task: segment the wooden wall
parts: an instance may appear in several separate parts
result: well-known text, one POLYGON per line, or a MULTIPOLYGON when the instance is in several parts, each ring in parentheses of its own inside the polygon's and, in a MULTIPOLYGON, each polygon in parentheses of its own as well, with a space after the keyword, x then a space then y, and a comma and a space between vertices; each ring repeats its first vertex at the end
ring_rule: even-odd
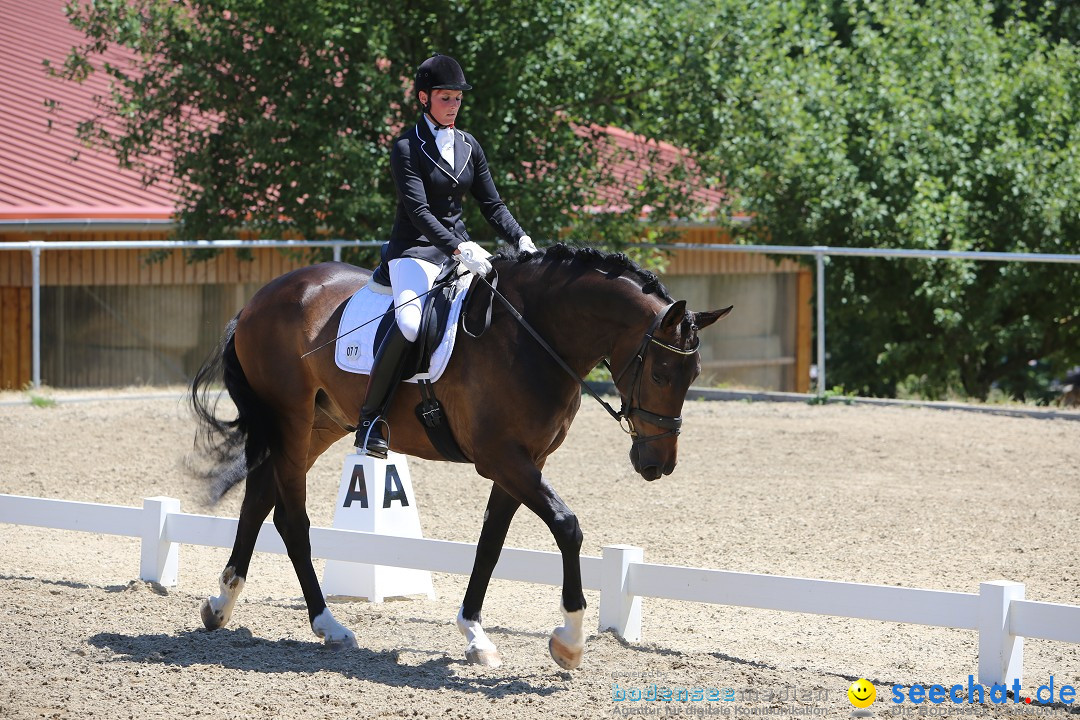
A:
MULTIPOLYGON (((211 260, 188 263, 183 251, 169 251, 159 260, 151 262, 153 250, 45 250, 40 254, 42 288, 71 287, 132 286, 260 285, 288 271, 308 264, 299 251, 259 248, 251 250, 252 260, 241 260, 235 250, 225 250, 211 260)), ((30 251, 3 249, 0 253, 0 389, 20 389, 32 381, 32 331, 31 304, 32 268, 30 251)), ((139 241, 168 239, 168 235, 161 233, 0 233, 0 242, 53 241, 139 241)))
MULTIPOLYGON (((236 250, 226 250, 211 260, 188 263, 182 251, 171 251, 157 262, 150 262, 152 250, 44 251, 41 255, 42 284, 46 287, 240 285, 262 284, 308 262, 297 252, 263 248, 251 250, 253 261, 240 260, 236 250)), ((795 260, 751 253, 720 253, 709 251, 678 250, 670 254, 664 276, 767 275, 792 272, 797 278, 795 357, 794 390, 805 393, 809 387, 808 371, 812 360, 812 327, 811 304, 813 281, 810 271, 795 260)), ((29 251, 0 251, 0 388, 21 388, 31 381, 31 323, 30 308, 31 260, 29 251)), ((25 240, 74 241, 161 240, 169 236, 158 233, 72 233, 0 233, 0 243, 25 240)), ((730 242, 730 236, 715 227, 688 227, 680 230, 679 242, 709 244, 730 242)))
MULTIPOLYGON (((671 252, 663 275, 664 279, 729 276, 759 276, 764 283, 766 276, 787 275, 792 277, 795 291, 788 296, 795 306, 790 309, 795 317, 791 330, 792 336, 784 340, 794 348, 793 361, 790 357, 781 364, 790 363, 790 372, 784 373, 783 387, 775 387, 770 389, 807 393, 810 387, 809 370, 813 360, 813 332, 812 307, 814 279, 810 268, 793 259, 750 252, 718 252, 706 250, 677 250, 671 252)), ((702 226, 681 228, 675 242, 691 244, 731 244, 730 234, 719 228, 702 226)), ((772 318, 754 317, 750 323, 755 333, 770 325, 772 318)), ((716 297, 708 300, 718 307, 727 303, 724 298, 716 297)), ((757 313, 759 308, 740 307, 738 313, 757 313)), ((761 357, 763 363, 780 362, 780 358, 761 357)), ((714 364, 720 368, 730 363, 718 359, 714 364)), ((734 363, 742 367, 747 367, 750 363, 734 363)), ((762 288, 767 294, 774 291, 769 288, 762 288)), ((679 284, 685 288, 691 287, 684 282, 679 284)), ((732 371, 733 378, 737 378, 739 373, 732 371)))
MULTIPOLYGON (((188 263, 184 251, 168 251, 162 260, 152 261, 154 250, 46 250, 41 253, 42 285, 48 286, 93 285, 134 285, 205 284, 266 282, 286 272, 308 264, 296 251, 284 251, 274 248, 251 249, 252 260, 241 260, 236 250, 224 250, 213 259, 188 263)), ((32 283, 30 251, 2 251, 0 255, 0 287, 30 287, 32 283)), ((118 234, 48 235, 38 239, 61 241, 83 240, 88 241, 149 240, 167 239, 163 234, 118 234)), ((29 238, 0 234, 0 242, 17 239, 24 242, 29 238)))
MULTIPOLYGON (((670 255, 665 274, 680 275, 757 274, 799 272, 806 269, 795 260, 778 256, 747 252, 718 252, 706 250, 676 250, 670 255)), ((687 227, 679 230, 679 236, 676 242, 691 244, 731 244, 731 237, 725 230, 709 227, 687 227)))
POLYGON ((31 308, 31 294, 29 288, 0 286, 0 389, 20 389, 30 382, 32 351, 30 330, 32 325, 31 308))

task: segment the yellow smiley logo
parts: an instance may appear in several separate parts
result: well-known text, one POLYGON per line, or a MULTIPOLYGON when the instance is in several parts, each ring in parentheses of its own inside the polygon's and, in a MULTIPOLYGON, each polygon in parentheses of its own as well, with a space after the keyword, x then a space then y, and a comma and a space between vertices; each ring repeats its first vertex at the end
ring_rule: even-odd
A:
POLYGON ((849 700, 853 706, 860 709, 869 707, 876 699, 876 690, 873 684, 863 678, 858 678, 848 689, 848 696, 849 700))

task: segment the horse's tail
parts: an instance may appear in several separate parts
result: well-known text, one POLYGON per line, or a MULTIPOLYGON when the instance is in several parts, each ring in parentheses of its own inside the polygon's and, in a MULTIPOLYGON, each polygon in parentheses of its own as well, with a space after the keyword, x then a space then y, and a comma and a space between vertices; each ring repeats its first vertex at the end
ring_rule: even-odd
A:
POLYGON ((214 463, 211 469, 197 473, 211 482, 210 497, 215 503, 228 491, 243 480, 268 458, 274 431, 268 420, 272 415, 250 385, 235 351, 234 335, 238 316, 230 321, 217 347, 209 356, 192 381, 190 401, 199 424, 196 436, 196 447, 214 463), (217 413, 217 405, 222 393, 213 387, 222 381, 237 410, 237 416, 230 420, 221 419, 217 413))

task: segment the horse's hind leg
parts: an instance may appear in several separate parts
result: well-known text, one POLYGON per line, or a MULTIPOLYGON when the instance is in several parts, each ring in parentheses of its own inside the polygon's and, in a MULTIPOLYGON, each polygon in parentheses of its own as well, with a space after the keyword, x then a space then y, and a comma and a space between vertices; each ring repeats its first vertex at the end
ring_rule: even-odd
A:
POLYGON ((483 630, 481 623, 481 610, 491 576, 499 558, 511 520, 521 503, 512 497, 497 485, 493 485, 488 502, 481 534, 478 542, 474 566, 463 602, 456 621, 457 626, 467 640, 466 657, 470 662, 491 667, 498 667, 503 663, 496 647, 483 630))
POLYGON ((352 632, 336 621, 327 606, 311 559, 310 522, 306 510, 306 474, 313 419, 309 414, 303 423, 294 413, 288 427, 283 427, 284 446, 282 451, 274 453, 273 458, 277 472, 277 503, 274 515, 274 523, 283 540, 297 576, 308 608, 310 624, 315 635, 323 639, 327 647, 336 648, 357 647, 356 638, 352 632))
POLYGON ((221 594, 204 600, 201 609, 202 620, 207 629, 214 630, 228 623, 236 600, 244 586, 254 548, 261 526, 274 504, 276 491, 273 476, 273 465, 269 462, 264 462, 249 473, 245 488, 245 494, 239 518, 237 533, 231 555, 219 580, 221 594))

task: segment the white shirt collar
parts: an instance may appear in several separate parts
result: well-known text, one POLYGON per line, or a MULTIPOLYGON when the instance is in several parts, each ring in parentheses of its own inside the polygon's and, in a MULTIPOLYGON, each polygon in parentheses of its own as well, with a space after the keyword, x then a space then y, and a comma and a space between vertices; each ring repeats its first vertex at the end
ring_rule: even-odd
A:
POLYGON ((437 129, 431 120, 425 112, 424 119, 428 124, 436 143, 438 149, 441 156, 452 169, 455 165, 455 135, 451 128, 447 128, 437 129))
MULTIPOLYGON (((438 133, 442 130, 452 130, 452 128, 442 128, 444 129, 437 128, 435 124, 428 115, 427 113, 423 113, 423 119, 427 122, 429 129, 434 137, 438 137, 438 133)), ((452 138, 454 134, 451 132, 449 134, 452 138)))

